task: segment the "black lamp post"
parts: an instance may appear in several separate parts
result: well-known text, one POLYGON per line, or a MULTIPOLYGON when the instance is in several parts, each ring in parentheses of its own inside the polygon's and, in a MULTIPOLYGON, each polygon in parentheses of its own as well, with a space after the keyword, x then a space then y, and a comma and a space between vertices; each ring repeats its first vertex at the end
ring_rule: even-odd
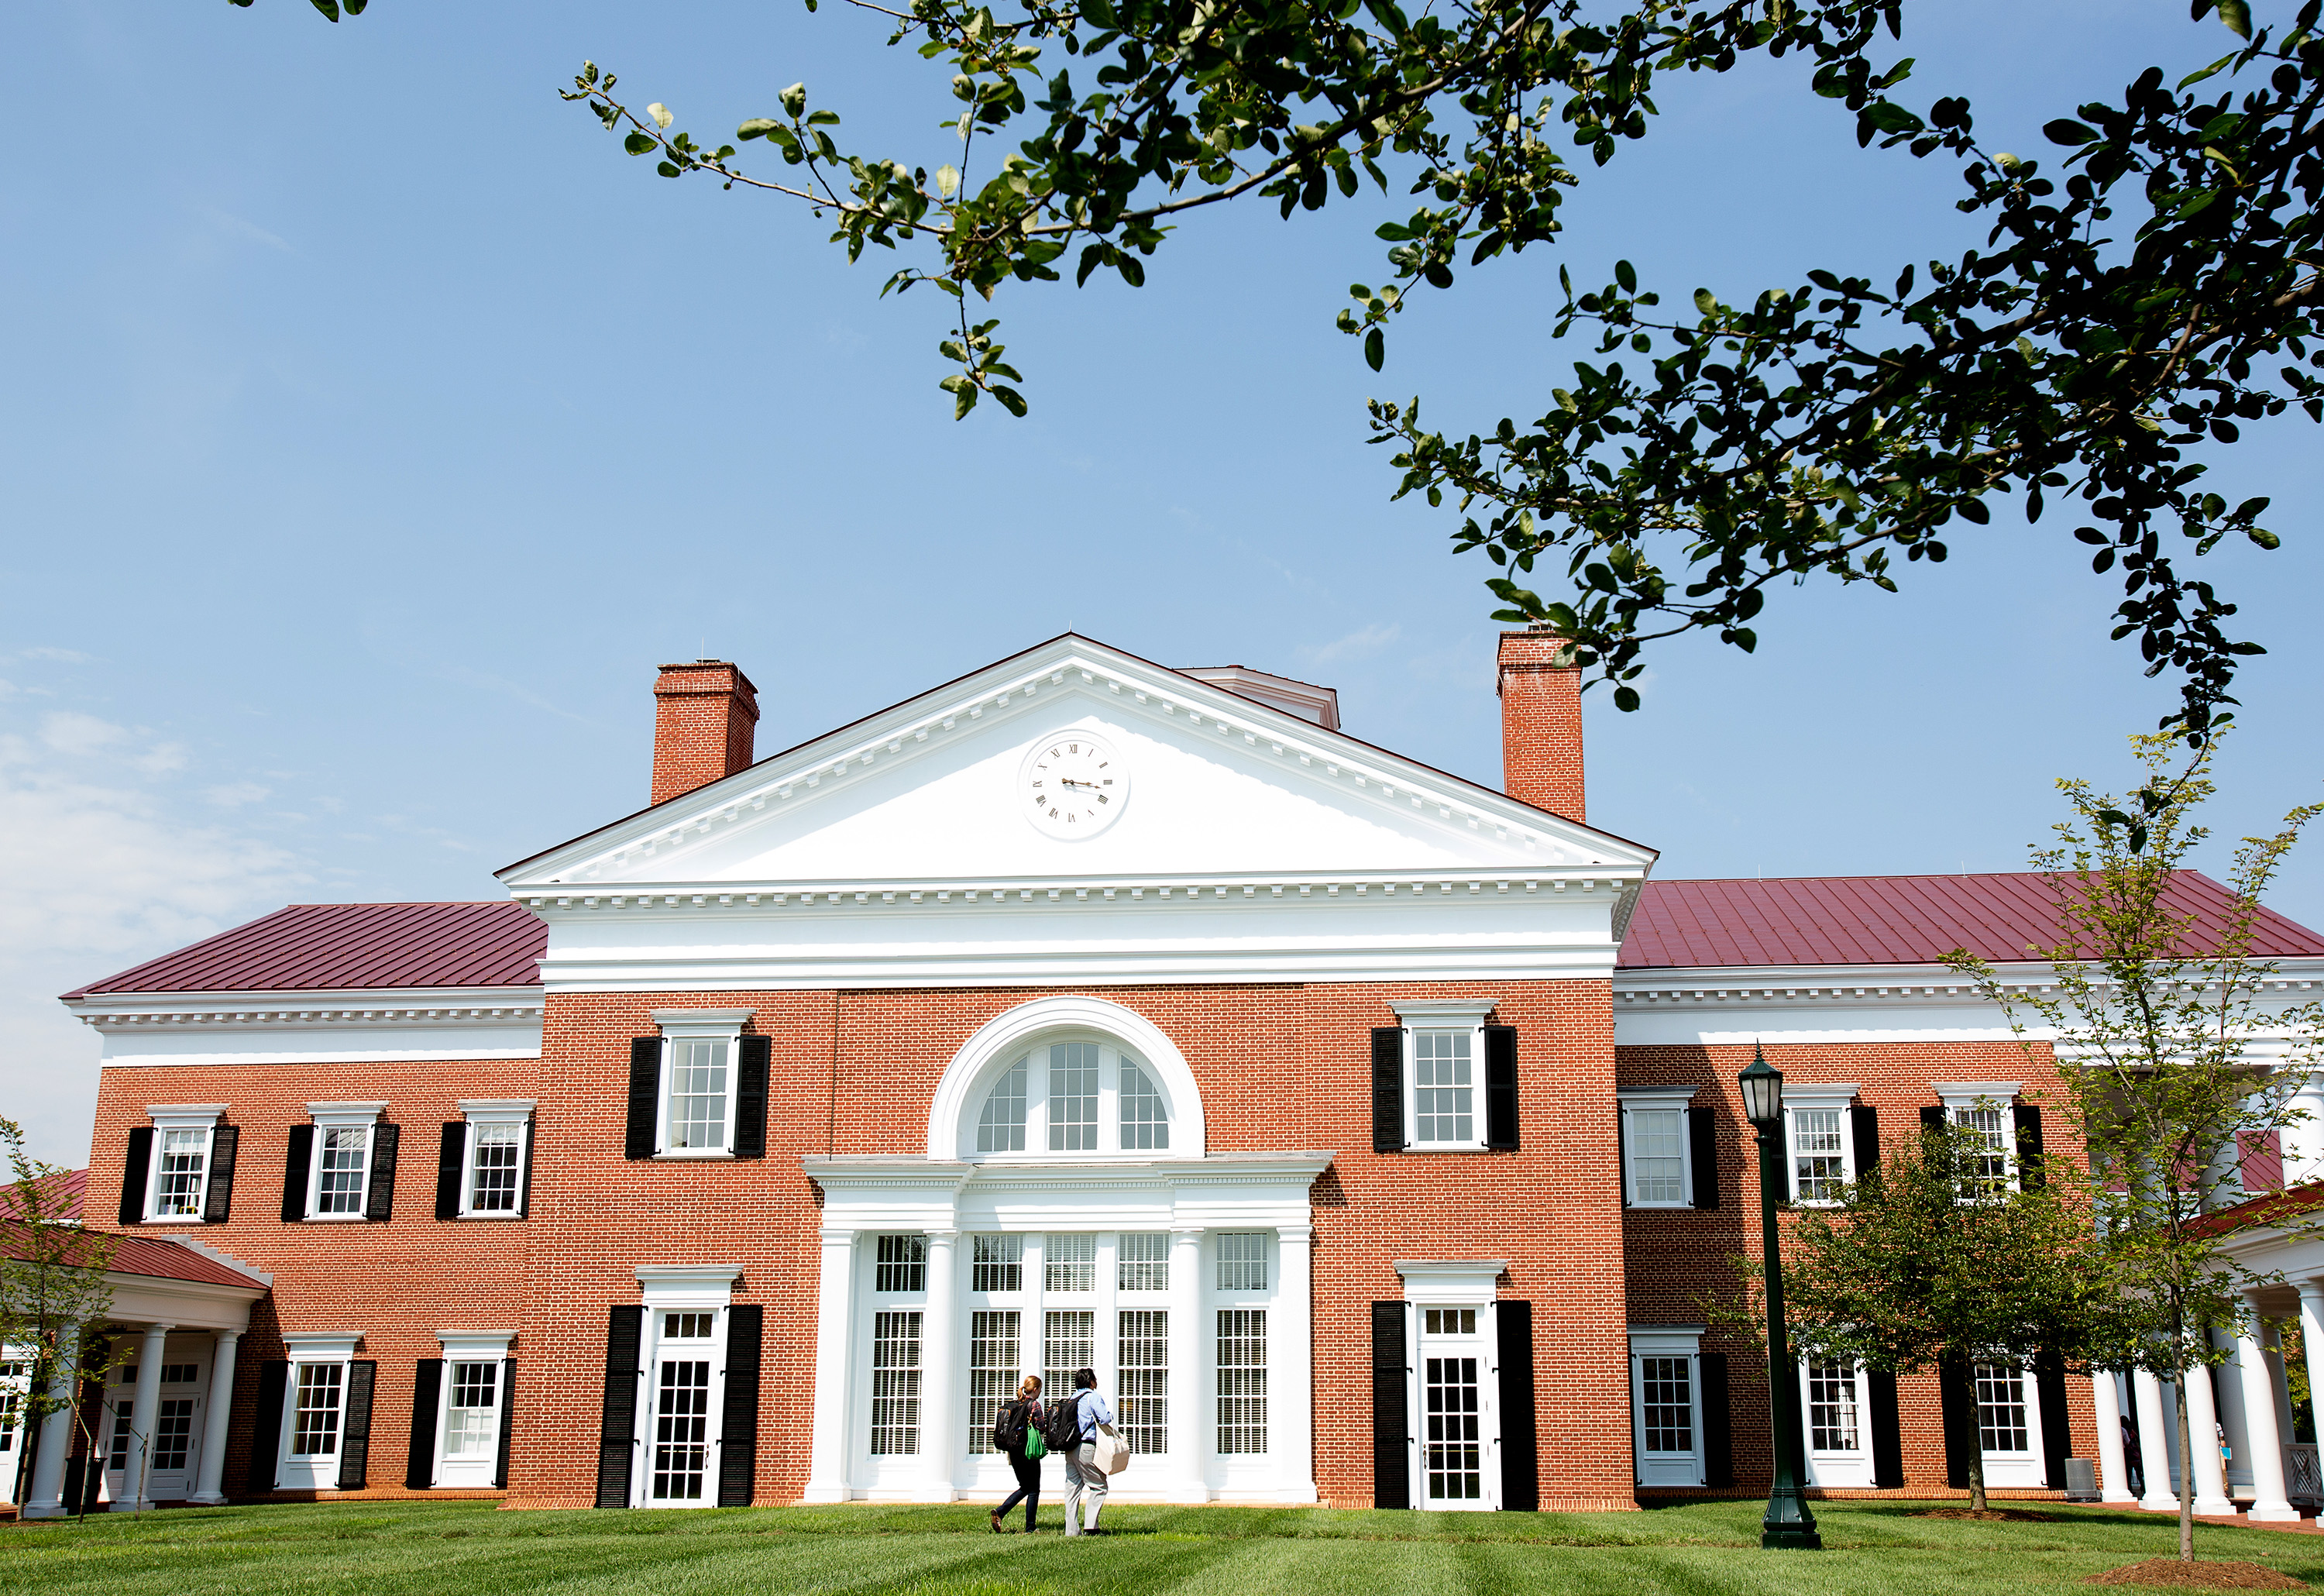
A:
POLYGON ((1760 1167, 1765 1271, 1768 1316, 1768 1364, 1773 1451, 1773 1479, 1761 1536, 1763 1548, 1822 1549, 1820 1535, 1802 1490, 1804 1473, 1798 1373, 1789 1350, 1785 1323, 1780 1241, 1776 1215, 1786 1193, 1782 1104, 1783 1077, 1756 1048, 1754 1063, 1738 1075, 1747 1117, 1757 1131, 1760 1167))

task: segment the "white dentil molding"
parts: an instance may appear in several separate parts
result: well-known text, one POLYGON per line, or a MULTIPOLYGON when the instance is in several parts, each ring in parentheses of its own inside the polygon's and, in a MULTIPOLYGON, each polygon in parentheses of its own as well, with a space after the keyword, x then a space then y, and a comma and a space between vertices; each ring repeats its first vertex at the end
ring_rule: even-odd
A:
POLYGON ((102 1032, 164 1028, 265 1030, 337 1029, 352 1024, 408 1028, 447 1027, 539 1030, 542 1009, 542 988, 537 984, 487 988, 393 988, 202 992, 99 993, 67 1001, 67 1005, 83 1022, 102 1032))

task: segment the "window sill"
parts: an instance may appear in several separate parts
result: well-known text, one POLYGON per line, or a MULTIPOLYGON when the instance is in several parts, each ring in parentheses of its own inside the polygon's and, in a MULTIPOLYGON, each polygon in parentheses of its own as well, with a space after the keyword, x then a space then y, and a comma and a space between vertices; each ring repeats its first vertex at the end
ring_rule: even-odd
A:
POLYGON ((179 1214, 175 1215, 148 1215, 141 1222, 148 1224, 165 1225, 198 1225, 207 1222, 201 1214, 179 1214))
POLYGON ((1500 1152, 1515 1152, 1515 1149, 1494 1149, 1480 1143, 1407 1143, 1400 1150, 1406 1154, 1480 1154, 1500 1152))
POLYGON ((651 1156, 655 1161, 732 1160, 737 1156, 730 1150, 722 1149, 674 1149, 659 1151, 651 1156))
POLYGON ((1632 1202, 1624 1204, 1626 1210, 1635 1212, 1694 1212, 1697 1206, 1690 1202, 1670 1202, 1666 1201, 1646 1202, 1632 1202))
POLYGON ((317 1223, 365 1222, 369 1217, 364 1213, 309 1213, 301 1222, 317 1223))
POLYGON ((459 1222, 506 1222, 524 1220, 528 1215, 521 1212, 496 1212, 462 1213, 455 1217, 459 1222))

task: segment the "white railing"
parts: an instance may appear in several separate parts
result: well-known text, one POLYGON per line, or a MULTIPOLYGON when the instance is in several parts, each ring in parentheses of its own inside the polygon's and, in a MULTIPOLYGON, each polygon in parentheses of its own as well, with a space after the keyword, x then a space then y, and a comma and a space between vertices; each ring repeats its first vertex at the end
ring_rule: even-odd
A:
POLYGON ((2311 1510, 2324 1507, 2324 1466, 2319 1466, 2319 1446, 2314 1443, 2293 1443, 2285 1444, 2287 1496, 2292 1501, 2309 1506, 2311 1510))

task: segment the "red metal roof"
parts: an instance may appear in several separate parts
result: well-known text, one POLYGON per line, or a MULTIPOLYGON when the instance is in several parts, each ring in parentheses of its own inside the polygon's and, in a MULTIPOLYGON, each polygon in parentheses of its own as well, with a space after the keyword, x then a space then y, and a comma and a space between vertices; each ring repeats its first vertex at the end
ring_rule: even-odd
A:
POLYGON ((66 1000, 100 993, 539 985, 538 962, 547 950, 547 926, 521 904, 505 900, 490 902, 294 905, 64 994, 66 1000))
MULTIPOLYGON (((2023 872, 1977 875, 1650 881, 1645 886, 1620 953, 1622 969, 1934 963, 1958 946, 1991 962, 2027 961, 2029 946, 2050 946, 2061 938, 2048 876, 2023 872)), ((2197 872, 2180 872, 2169 890, 2168 901, 2177 912, 2193 915, 2198 935, 2221 926, 2231 900, 2225 887, 2197 872)), ((2272 911, 2262 910, 2253 951, 2263 957, 2324 956, 2324 937, 2272 911)))
MULTIPOLYGON (((264 1290, 266 1283, 175 1241, 76 1229, 72 1233, 74 1241, 87 1236, 92 1247, 109 1241, 114 1250, 106 1266, 110 1272, 143 1277, 177 1279, 264 1290)), ((89 1170, 60 1171, 43 1179, 68 1198, 62 1209, 54 1217, 63 1220, 78 1216, 89 1170)), ((11 1187, 0 1187, 0 1251, 14 1259, 28 1256, 20 1243, 23 1229, 5 1216, 14 1210, 11 1187)))

